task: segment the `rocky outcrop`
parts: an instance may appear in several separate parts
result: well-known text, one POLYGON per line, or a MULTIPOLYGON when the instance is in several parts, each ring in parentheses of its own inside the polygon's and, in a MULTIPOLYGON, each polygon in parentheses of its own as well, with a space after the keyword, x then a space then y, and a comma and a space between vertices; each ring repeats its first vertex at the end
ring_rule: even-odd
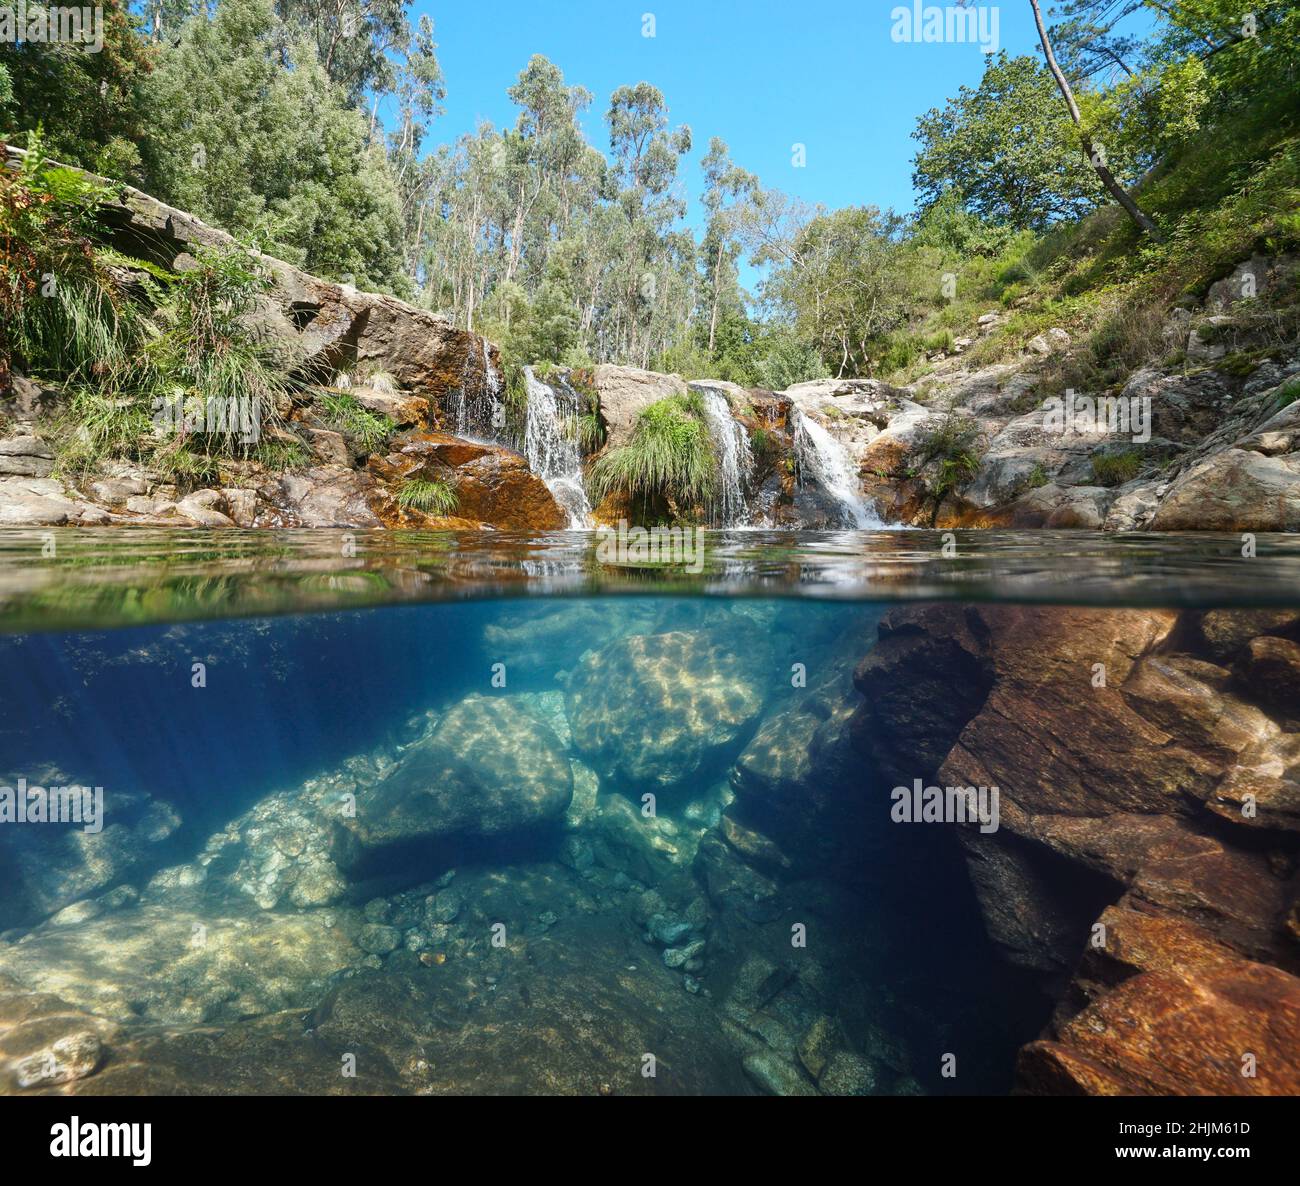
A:
POLYGON ((958 831, 986 930, 1006 959, 1031 973, 1062 1002, 1049 1034, 1021 1055, 1021 1082, 1027 1090, 1109 1093, 1129 1091, 1229 1093, 1295 1092, 1300 1086, 1294 1041, 1300 948, 1291 920, 1296 899, 1297 761, 1292 708, 1280 708, 1293 684, 1300 617, 1292 611, 1253 615, 990 606, 893 610, 881 625, 881 642, 859 666, 855 680, 866 698, 853 723, 854 743, 877 778, 876 795, 918 779, 945 787, 998 787, 1001 826, 990 832, 969 823, 958 831), (1242 1077, 1246 1052, 1270 1066, 1269 1076, 1242 1077))
POLYGON ((631 367, 604 364, 594 370, 594 386, 597 393, 608 444, 614 448, 627 443, 639 413, 651 404, 672 396, 686 394, 688 385, 677 375, 666 375, 631 367))

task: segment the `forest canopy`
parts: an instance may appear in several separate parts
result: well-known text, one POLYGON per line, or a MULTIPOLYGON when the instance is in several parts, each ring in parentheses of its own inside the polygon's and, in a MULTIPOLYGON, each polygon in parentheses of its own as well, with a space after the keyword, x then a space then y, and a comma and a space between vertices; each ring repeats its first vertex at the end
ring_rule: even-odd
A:
MULTIPOLYGON (((1299 16, 1294 4, 1207 0, 1062 0, 1051 10, 1050 38, 1079 108, 1074 120, 1042 55, 990 55, 983 79, 917 119, 914 176, 919 208, 907 216, 864 203, 836 211, 810 205, 764 185, 710 128, 704 136, 672 119, 669 98, 648 81, 632 81, 599 98, 545 57, 534 56, 502 84, 518 113, 510 126, 483 125, 450 141, 439 134, 446 87, 431 18, 412 19, 409 0, 278 0, 149 0, 140 7, 105 6, 104 52, 87 55, 69 46, 18 44, 0 65, 0 138, 22 147, 37 136, 48 156, 137 186, 313 273, 402 296, 493 338, 515 363, 626 363, 777 388, 811 377, 887 374, 926 346, 921 334, 953 296, 948 276, 1007 271, 1039 239, 1112 203, 1096 169, 1099 154, 1118 185, 1152 197, 1161 237, 1186 235, 1192 197, 1158 181, 1223 128, 1268 127, 1269 144, 1295 131, 1299 16), (690 220, 683 175, 693 161, 703 170, 702 217, 690 220), (746 261, 763 277, 755 292, 741 286, 746 261)), ((1269 147, 1263 140, 1247 166, 1263 170, 1269 147)))

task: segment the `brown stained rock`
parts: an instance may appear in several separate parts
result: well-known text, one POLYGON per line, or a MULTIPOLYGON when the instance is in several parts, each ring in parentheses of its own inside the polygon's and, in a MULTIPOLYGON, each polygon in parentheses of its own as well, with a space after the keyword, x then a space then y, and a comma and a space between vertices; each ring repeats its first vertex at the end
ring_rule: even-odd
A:
POLYGON ((1246 748, 1217 787, 1207 806, 1211 811, 1233 823, 1249 827, 1300 832, 1300 735, 1292 733, 1246 748))
POLYGON ((1127 707, 1120 689, 1137 659, 1166 637, 1176 617, 1171 612, 999 606, 980 609, 980 618, 988 634, 995 681, 982 710, 968 724, 938 773, 944 785, 999 786, 1004 804, 1031 814, 1098 815, 1113 811, 1161 812, 1181 809, 1189 796, 1207 797, 1220 770, 1127 707), (1097 664, 1105 666, 1106 687, 1094 687, 1097 664))
POLYGON ((459 499, 458 516, 503 529, 522 530, 558 530, 567 527, 568 518, 542 479, 532 473, 523 457, 504 449, 462 465, 456 472, 456 489, 459 499))
POLYGON ((1293 856, 1285 841, 1258 843, 1300 822, 1300 743, 1278 702, 1288 703, 1296 621, 1294 611, 1186 613, 1049 608, 928 606, 892 611, 881 624, 879 645, 859 666, 855 682, 866 699, 853 720, 854 745, 878 775, 876 794, 917 777, 945 786, 999 786, 1001 827, 992 835, 964 826, 958 833, 987 932, 1007 960, 1031 971, 1061 1000, 1054 1030, 1021 1052, 1019 1088, 1040 1093, 1275 1093, 1300 1091, 1300 943, 1300 911, 1293 856), (1240 1077, 1244 1053, 1258 1057, 1258 1078, 1240 1077), (1099 922, 1106 938, 1101 950, 1090 945, 1099 922), (1096 664, 1104 664, 1105 687, 1095 687, 1096 664), (1242 824, 1266 833, 1251 839, 1242 824))
POLYGON ((1278 969, 1244 960, 1145 972, 1118 985, 1060 1029, 1059 1039, 1033 1042, 1021 1051, 1016 1072, 1021 1088, 1032 1093, 1127 1094, 1194 1095, 1292 1095, 1300 1093, 1300 980, 1278 969), (1253 1067, 1253 1077, 1242 1072, 1253 1067))
POLYGON ((1300 645, 1288 639, 1261 635, 1251 640, 1238 665, 1239 679, 1248 693, 1289 721, 1300 721, 1300 645))
POLYGON ((1293 610, 1213 610, 1193 616, 1194 627, 1210 656, 1220 663, 1230 664, 1238 658, 1251 640, 1261 635, 1300 635, 1300 614, 1293 610))
MULTIPOLYGON (((554 530, 566 528, 569 519, 542 479, 532 473, 524 457, 504 447, 469 441, 441 433, 410 433, 394 441, 394 450, 386 456, 372 456, 367 463, 368 472, 389 486, 393 501, 403 482, 414 477, 444 480, 456 491, 458 502, 454 518, 468 526, 488 526, 505 530, 554 530)), ((430 518, 422 515, 401 515, 392 501, 378 512, 391 525, 430 518)))

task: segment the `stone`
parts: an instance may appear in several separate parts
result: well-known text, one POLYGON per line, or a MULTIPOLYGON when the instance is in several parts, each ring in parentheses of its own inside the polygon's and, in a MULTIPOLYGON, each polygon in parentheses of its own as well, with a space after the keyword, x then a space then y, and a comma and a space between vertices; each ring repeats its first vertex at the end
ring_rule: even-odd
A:
POLYGON ((605 364, 597 367, 594 373, 594 385, 599 397, 600 414, 606 429, 607 447, 615 448, 627 443, 640 413, 651 404, 670 396, 687 394, 687 384, 677 375, 665 375, 636 368, 605 364))
POLYGON ((804 1076, 794 1064, 772 1052, 763 1051, 749 1054, 744 1057, 742 1064, 745 1073, 754 1084, 767 1094, 777 1096, 813 1096, 818 1094, 817 1090, 804 1076))
POLYGON ((375 955, 385 955, 395 950, 402 944, 402 934, 396 928, 382 924, 372 923, 362 927, 357 939, 357 945, 365 952, 375 955))
POLYGON ((43 478, 48 477, 53 469, 54 453, 48 444, 33 436, 25 435, 0 439, 0 475, 7 475, 43 478))
POLYGON ((674 632, 623 639, 586 653, 568 679, 564 702, 575 748, 604 780, 642 792, 697 784, 734 757, 760 710, 761 699, 747 675, 745 663, 735 654, 718 646, 707 634, 674 632))
POLYGON ((341 820, 344 830, 366 851, 396 843, 449 841, 458 836, 497 839, 530 829, 557 825, 563 818, 572 796, 572 774, 566 754, 550 728, 506 699, 474 695, 448 709, 429 736, 407 748, 398 764, 383 778, 359 790, 355 818, 341 820))
POLYGON ((93 1075, 104 1055, 103 1047, 98 1034, 88 1031, 83 1031, 57 1039, 49 1047, 13 1062, 13 1074, 15 1085, 20 1089, 57 1086, 93 1075))
POLYGON ((832 1056, 818 1080, 818 1086, 824 1094, 832 1096, 867 1096, 884 1094, 882 1068, 863 1056, 845 1051, 837 1051, 832 1056))
POLYGON ((1277 457, 1235 447, 1222 450, 1201 461, 1175 479, 1150 524, 1156 531, 1189 531, 1254 532, 1300 530, 1300 453, 1277 457))
POLYGON ((196 525, 206 527, 235 527, 234 521, 220 509, 226 505, 222 491, 209 489, 194 492, 179 501, 176 505, 177 513, 196 525))

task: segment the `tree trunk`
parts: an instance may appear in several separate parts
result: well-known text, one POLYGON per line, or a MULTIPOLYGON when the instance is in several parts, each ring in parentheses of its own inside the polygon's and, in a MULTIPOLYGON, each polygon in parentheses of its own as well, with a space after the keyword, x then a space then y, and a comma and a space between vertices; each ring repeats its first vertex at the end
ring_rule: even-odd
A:
POLYGON ((1096 151, 1090 135, 1083 129, 1081 115, 1071 87, 1057 61, 1042 17, 1039 0, 1030 0, 1048 67, 1067 104, 1072 121, 1080 130, 1083 151, 1102 183, 1139 229, 1159 241, 1163 237, 1157 226, 1140 208, 1116 178, 1096 151))

